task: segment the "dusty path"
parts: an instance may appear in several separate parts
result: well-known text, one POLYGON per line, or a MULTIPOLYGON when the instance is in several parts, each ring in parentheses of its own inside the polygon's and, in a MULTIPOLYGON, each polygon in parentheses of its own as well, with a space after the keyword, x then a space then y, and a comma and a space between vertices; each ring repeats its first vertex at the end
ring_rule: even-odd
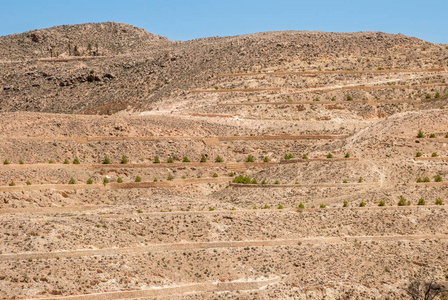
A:
POLYGON ((257 290, 280 281, 280 277, 276 276, 272 278, 246 281, 218 282, 197 283, 164 287, 155 287, 142 290, 124 291, 97 293, 93 294, 75 295, 55 297, 35 298, 30 298, 28 299, 48 300, 52 299, 57 300, 101 300, 124 299, 148 297, 154 297, 178 295, 189 293, 220 292, 247 290, 257 290))
POLYGON ((52 252, 9 253, 0 255, 0 260, 4 261, 8 261, 36 259, 52 259, 64 257, 75 257, 113 255, 124 254, 122 255, 145 253, 149 251, 162 251, 160 252, 173 251, 198 250, 203 249, 228 248, 257 247, 265 247, 294 246, 300 244, 323 244, 349 242, 356 240, 359 241, 406 241, 430 239, 435 239, 444 240, 448 239, 448 235, 438 235, 405 235, 383 236, 351 236, 329 237, 312 237, 288 239, 266 240, 255 240, 218 242, 191 242, 179 243, 157 244, 143 246, 119 248, 91 249, 81 249, 68 251, 64 250, 52 252))
POLYGON ((234 77, 247 76, 270 75, 276 76, 281 75, 301 75, 324 74, 377 74, 400 73, 417 73, 444 72, 448 72, 447 68, 434 68, 432 69, 402 69, 380 70, 369 70, 337 71, 295 71, 297 72, 289 71, 279 72, 247 73, 215 74, 214 77, 234 77))

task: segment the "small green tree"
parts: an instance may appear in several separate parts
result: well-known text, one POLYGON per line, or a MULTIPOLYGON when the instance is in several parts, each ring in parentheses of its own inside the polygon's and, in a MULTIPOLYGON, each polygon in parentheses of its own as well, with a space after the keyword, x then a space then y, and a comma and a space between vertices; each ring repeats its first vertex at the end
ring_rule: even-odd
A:
POLYGON ((417 136, 417 138, 423 138, 424 136, 423 132, 420 130, 419 129, 417 136))
POLYGON ((350 101, 354 99, 349 95, 347 95, 347 100, 350 101))
POLYGON ((431 96, 428 92, 425 97, 427 99, 431 99, 431 96))
POLYGON ((105 184, 109 183, 109 179, 106 177, 104 177, 103 182, 105 184))
POLYGON ((285 207, 281 204, 279 204, 277 208, 279 209, 283 209, 285 207))
POLYGON ((284 159, 287 160, 294 158, 294 157, 291 153, 289 154, 285 154, 284 159))
POLYGON ((120 162, 122 164, 127 164, 128 162, 128 161, 127 157, 123 155, 120 162))
POLYGON ((80 162, 78 158, 79 157, 75 157, 74 161, 73 159, 73 164, 80 164, 80 162))
POLYGON ((136 176, 135 181, 136 182, 141 182, 142 180, 140 176, 136 176))
POLYGON ((71 177, 68 183, 71 184, 76 184, 76 182, 74 178, 72 177, 71 177))
POLYGON ((168 163, 174 163, 174 161, 172 157, 170 157, 172 156, 168 157, 167 162, 168 163))
POLYGON ((280 184, 279 181, 276 180, 274 183, 275 184, 280 184))
POLYGON ((418 201, 418 205, 425 205, 426 204, 424 199, 422 198, 421 197, 418 201))
POLYGON ((431 156, 432 157, 437 157, 438 156, 436 152, 433 152, 431 156))
POLYGON ((212 177, 217 178, 218 176, 217 172, 216 174, 215 172, 212 176, 212 177))
POLYGON ((347 183, 349 182, 345 179, 344 178, 343 183, 347 183))
POLYGON ((6 158, 3 162, 4 165, 6 165, 10 164, 9 160, 7 159, 6 158))
POLYGON ((363 178, 361 177, 359 177, 358 182, 358 183, 362 183, 363 182, 363 178))
POLYGON ((200 161, 201 163, 205 163, 206 162, 206 158, 203 154, 200 161))
POLYGON ((348 153, 346 153, 345 156, 345 158, 350 158, 350 154, 348 153))
POLYGON ((425 177, 423 180, 423 182, 430 182, 430 181, 429 177, 425 177))
POLYGON ((117 183, 123 183, 123 179, 120 177, 117 178, 117 183))
POLYGON ((440 174, 438 174, 434 176, 434 181, 437 182, 442 182, 442 178, 440 174))
POLYGON ((251 184, 258 184, 258 182, 255 178, 251 180, 251 184))
POLYGON ((31 181, 29 180, 27 180, 26 183, 26 185, 32 185, 31 181))
POLYGON ((303 154, 302 156, 302 160, 303 158, 304 160, 308 159, 308 158, 307 154, 303 154))
POLYGON ((333 156, 330 152, 327 156, 328 160, 329 159, 333 158, 333 156))
POLYGON ((172 174, 169 174, 167 178, 167 180, 171 181, 172 179, 173 181, 174 177, 172 174))
POLYGON ((246 162, 249 163, 251 163, 255 161, 255 160, 254 156, 250 155, 248 155, 247 159, 246 157, 246 162))
POLYGON ((8 185, 11 186, 15 186, 16 185, 14 181, 10 181, 12 182, 8 185))
POLYGON ((436 138, 436 136, 433 132, 432 134, 430 134, 429 138, 436 138))
POLYGON ((63 163, 64 164, 70 164, 70 163, 68 159, 65 159, 63 163))
POLYGON ((265 163, 268 163, 269 161, 269 159, 266 155, 263 159, 264 164, 265 163))
POLYGON ((92 178, 90 178, 87 180, 87 184, 93 184, 93 182, 92 178))
POLYGON ((263 179, 261 182, 262 185, 265 185, 266 183, 267 182, 263 179))
POLYGON ((420 177, 417 179, 417 183, 422 183, 423 181, 420 177))
POLYGON ((103 164, 110 164, 111 162, 107 155, 106 155, 103 161, 103 164))
POLYGON ((190 161, 188 158, 189 157, 184 157, 182 161, 182 162, 187 163, 191 162, 190 161))
POLYGON ((402 196, 401 195, 398 203, 398 206, 406 206, 406 199, 402 196))
POLYGON ((326 208, 326 205, 324 204, 320 204, 320 208, 326 208))
POLYGON ((23 165, 24 163, 22 159, 21 161, 20 159, 19 164, 23 165))
POLYGON ((155 156, 154 161, 154 163, 160 163, 160 160, 158 156, 155 156))
POLYGON ((416 155, 416 157, 421 157, 422 155, 422 153, 421 152, 417 152, 416 155))
POLYGON ((348 201, 345 200, 343 203, 343 207, 348 207, 348 201))
POLYGON ((299 203, 298 208, 300 209, 304 209, 304 204, 303 203, 299 203))
POLYGON ((377 205, 380 206, 385 206, 385 201, 384 200, 380 200, 379 204, 377 205))
POLYGON ((218 155, 215 160, 216 163, 222 163, 223 161, 222 157, 221 157, 218 155))
POLYGON ((362 201, 361 201, 359 205, 361 207, 365 207, 366 204, 362 201))
POLYGON ((442 199, 440 198, 439 198, 435 200, 435 205, 443 205, 442 199))
POLYGON ((54 160, 50 159, 49 162, 49 164, 54 164, 54 160))
POLYGON ((158 179, 156 178, 154 178, 153 182, 158 182, 158 179))

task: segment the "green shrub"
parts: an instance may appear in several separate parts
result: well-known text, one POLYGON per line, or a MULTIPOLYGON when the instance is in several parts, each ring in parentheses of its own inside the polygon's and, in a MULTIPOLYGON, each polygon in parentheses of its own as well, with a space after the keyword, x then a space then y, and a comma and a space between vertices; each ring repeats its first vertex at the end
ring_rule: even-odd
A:
POLYGON ((428 92, 425 97, 427 99, 431 99, 431 96, 428 92))
POLYGON ((20 159, 19 164, 24 164, 23 160, 21 160, 20 159))
POLYGON ((184 163, 188 163, 191 161, 187 158, 189 157, 184 157, 182 161, 184 163))
POLYGON ((167 178, 167 180, 171 181, 172 179, 173 181, 174 177, 172 174, 169 174, 167 178))
POLYGON ((103 164, 110 164, 111 162, 107 155, 106 155, 103 161, 103 164))
POLYGON ((377 205, 380 206, 385 206, 385 201, 384 200, 380 200, 379 204, 377 205))
POLYGON ((70 163, 68 159, 65 159, 63 163, 64 164, 70 164, 70 163))
POLYGON ((160 160, 158 156, 155 156, 154 161, 154 163, 160 163, 160 160))
POLYGON ((348 207, 348 201, 345 200, 343 203, 343 207, 348 207))
POLYGON ((417 136, 417 138, 423 138, 424 136, 423 132, 420 130, 419 129, 417 136))
POLYGON ((158 179, 156 178, 154 178, 153 182, 158 182, 158 179))
POLYGON ((140 176, 136 176, 135 181, 136 182, 141 182, 142 180, 140 176))
POLYGON ((442 199, 440 198, 439 198, 435 200, 435 205, 443 205, 442 199))
POLYGON ((203 163, 207 162, 206 161, 206 157, 203 155, 202 154, 200 162, 203 163))
POLYGON ((127 157, 123 155, 121 159, 121 162, 119 163, 123 164, 127 164, 128 162, 128 161, 127 157))
POLYGON ((442 182, 442 178, 440 174, 438 174, 434 176, 434 181, 437 182, 442 182))
POLYGON ((435 98, 440 98, 440 94, 438 91, 435 95, 435 98))
POLYGON ((250 177, 248 176, 238 175, 240 176, 235 177, 233 181, 233 183, 244 184, 250 184, 252 181, 250 177))
POLYGON ((266 155, 263 159, 263 162, 267 163, 268 161, 269 163, 269 159, 266 155))
POLYGON ((12 182, 8 185, 11 186, 15 186, 16 185, 14 181, 10 181, 12 182))
POLYGON ((330 152, 327 156, 327 158, 331 159, 332 157, 333 159, 333 156, 330 152))
POLYGON ((279 181, 276 180, 274 183, 275 184, 280 184, 279 181))
POLYGON ((315 101, 319 101, 321 100, 317 97, 313 100, 315 101))
POLYGON ((209 207, 209 211, 214 211, 214 208, 213 207, 209 207))
POLYGON ((31 181, 29 180, 27 180, 26 183, 26 185, 32 185, 31 181))
POLYGON ((296 185, 300 183, 296 181, 294 184, 296 184, 296 185))
POLYGON ((76 182, 74 178, 72 177, 71 177, 68 183, 71 184, 76 184, 76 182))
POLYGON ((362 183, 363 182, 363 178, 361 177, 359 177, 358 182, 358 183, 362 183))
POLYGON ((277 208, 278 209, 282 209, 285 207, 281 204, 279 204, 277 208))
POLYGON ((211 176, 215 178, 219 176, 217 175, 219 174, 215 173, 211 176))
POLYGON ((284 159, 287 160, 294 158, 294 157, 291 153, 289 154, 285 154, 284 159))
POLYGON ((332 96, 331 101, 336 101, 336 99, 337 98, 333 97, 332 96))
POLYGON ((143 211, 139 209, 138 208, 137 213, 143 213, 143 211))
POLYGON ((268 209, 271 207, 269 205, 265 204, 265 206, 261 208, 264 209, 268 209))
POLYGON ((92 178, 90 178, 87 180, 87 184, 93 184, 93 182, 92 178))
POLYGON ((345 158, 350 158, 350 154, 348 153, 346 153, 345 156, 345 158))
POLYGON ((247 163, 250 163, 255 161, 255 160, 254 156, 250 155, 249 154, 246 160, 247 163))
POLYGON ((174 163, 174 161, 172 157, 170 157, 172 156, 168 157, 167 162, 168 163, 174 163))
POLYGON ((366 204, 362 201, 361 201, 359 205, 359 207, 365 207, 366 204))
POLYGON ((432 134, 430 134, 429 138, 436 138, 436 136, 433 132, 432 134))
POLYGON ((382 67, 378 67, 378 70, 382 70, 382 67))
POLYGON ((73 164, 80 164, 80 162, 78 158, 79 157, 75 157, 74 161, 73 159, 73 164))
POLYGON ((232 171, 230 174, 229 172, 229 176, 232 177, 235 175, 232 171))
POLYGON ((345 179, 344 178, 343 183, 347 183, 349 182, 345 179))
POLYGON ((266 183, 265 179, 264 181, 263 179, 261 182, 262 185, 265 185, 266 183))
POLYGON ((326 205, 324 204, 320 204, 320 208, 326 208, 326 205))
POLYGON ((300 209, 304 209, 304 207, 303 203, 299 203, 298 208, 300 209))
POLYGON ((425 200, 422 198, 421 197, 418 201, 418 205, 425 205, 425 200))
POLYGON ((49 164, 54 164, 54 160, 49 160, 49 164))
POLYGON ((217 90, 220 88, 218 86, 214 86, 214 89, 217 90))
POLYGON ((253 180, 252 178, 251 184, 258 184, 257 180, 254 178, 253 180))
POLYGON ((446 133, 445 138, 448 138, 448 133, 446 133))
POLYGON ((216 163, 222 163, 223 161, 222 157, 218 156, 217 156, 215 160, 216 163))
POLYGON ((430 181, 429 177, 425 177, 423 180, 423 182, 430 182, 430 181))
POLYGON ((308 158, 307 154, 303 154, 302 156, 302 160, 303 158, 304 160, 308 159, 308 158))
POLYGON ((123 179, 120 177, 118 177, 117 180, 118 183, 123 183, 123 179))
POLYGON ((438 156, 436 152, 432 153, 431 157, 437 157, 438 156))
POLYGON ((421 157, 422 155, 422 153, 421 152, 417 152, 416 155, 416 157, 421 157))
POLYGON ((354 99, 349 95, 347 95, 347 100, 350 101, 354 99))
POLYGON ((424 181, 420 178, 420 177, 417 179, 417 183, 420 183, 424 181))
POLYGON ((256 204, 255 206, 254 204, 253 209, 257 209, 256 204))
POLYGON ((5 159, 3 163, 5 165, 11 164, 10 163, 8 159, 7 159, 5 159))
POLYGON ((109 179, 106 177, 104 177, 103 182, 105 184, 109 183, 109 179))
POLYGON ((401 195, 398 203, 398 206, 406 206, 407 202, 406 204, 406 199, 402 196, 401 195))

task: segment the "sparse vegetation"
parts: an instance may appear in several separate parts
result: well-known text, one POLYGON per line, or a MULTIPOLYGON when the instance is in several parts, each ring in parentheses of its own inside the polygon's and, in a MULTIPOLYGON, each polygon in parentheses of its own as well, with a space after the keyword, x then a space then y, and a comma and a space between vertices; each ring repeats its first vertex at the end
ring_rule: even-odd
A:
POLYGON ((246 157, 246 162, 249 163, 256 161, 255 160, 254 156, 250 155, 248 155, 247 159, 246 157))
POLYGON ((343 203, 343 207, 348 207, 348 201, 345 200, 343 203))
POLYGON ((216 174, 215 172, 212 176, 213 178, 217 178, 218 176, 217 172, 216 174))
POLYGON ((417 152, 416 155, 416 157, 421 157, 422 155, 422 153, 421 152, 417 152))
POLYGON ((424 177, 423 182, 430 182, 430 178, 428 177, 424 177))
POLYGON ((350 158, 350 154, 348 153, 346 153, 345 156, 345 158, 350 158))
POLYGON ((299 203, 298 208, 300 209, 304 209, 305 207, 303 203, 299 203))
POLYGON ((276 180, 274 183, 275 184, 280 184, 279 181, 276 180))
POLYGON ((123 183, 123 179, 120 177, 117 178, 117 183, 123 183))
POLYGON ((385 206, 385 201, 384 200, 380 200, 378 204, 378 206, 385 206))
POLYGON ((442 182, 442 178, 440 174, 438 174, 434 176, 434 181, 437 182, 442 182))
POLYGON ((436 152, 433 152, 431 155, 431 157, 437 157, 438 156, 436 152))
POLYGON ((365 207, 365 205, 366 205, 364 201, 361 201, 359 205, 359 207, 365 207))
POLYGON ((218 156, 217 156, 215 160, 216 163, 222 163, 223 161, 222 157, 218 156))
POLYGON ((142 182, 142 180, 140 176, 136 176, 135 181, 135 182, 140 183, 138 182, 142 182))
POLYGON ((436 136, 433 132, 432 134, 430 134, 429 138, 436 138, 436 136))
POLYGON ((304 154, 302 155, 302 159, 305 159, 303 160, 307 159, 308 159, 308 158, 307 154, 304 154))
POLYGON ((167 180, 171 181, 172 179, 173 181, 174 177, 172 174, 169 174, 167 178, 167 180))
POLYGON ((9 183, 9 186, 15 186, 16 185, 14 181, 11 181, 11 183, 9 183))
POLYGON ((104 177, 103 180, 103 184, 105 184, 109 183, 109 178, 108 177, 104 177))
POLYGON ((182 161, 184 163, 188 163, 191 161, 188 159, 189 158, 185 156, 182 161))
POLYGON ((70 163, 68 159, 65 159, 63 163, 64 164, 70 164, 70 163))
POLYGON ((79 161, 78 157, 75 157, 74 161, 73 159, 73 164, 80 164, 80 159, 79 161))
POLYGON ((200 162, 203 163, 207 162, 206 161, 206 157, 203 155, 202 154, 200 162))
POLYGON ((168 157, 167 162, 168 163, 174 163, 174 161, 172 157, 170 157, 172 156, 168 157))
POLYGON ((284 159, 287 160, 294 158, 294 157, 291 153, 289 154, 285 154, 284 159))
POLYGON ((107 155, 104 157, 103 164, 110 164, 111 162, 108 156, 107 155))
POLYGON ((278 209, 282 209, 285 207, 281 204, 279 204, 277 208, 278 209))
POLYGON ((327 207, 326 206, 325 204, 320 204, 320 208, 322 209, 327 207))
POLYGON ((437 198, 435 201, 435 205, 443 205, 443 202, 441 198, 437 198))
POLYGON ((424 199, 422 198, 421 197, 418 201, 418 205, 425 205, 426 203, 424 199))
POLYGON ((401 195, 398 203, 398 206, 406 206, 407 204, 406 199, 402 196, 401 195))
POLYGON ((26 185, 29 185, 27 186, 32 185, 31 181, 29 180, 28 180, 26 181, 26 185))
POLYGON ((74 178, 72 177, 71 177, 68 183, 69 184, 76 184, 76 182, 74 178))
POLYGON ((89 178, 86 183, 89 184, 93 184, 93 182, 92 178, 89 178))
POLYGON ((424 136, 423 132, 420 130, 419 129, 417 136, 417 138, 423 138, 424 136))
POLYGON ((128 161, 127 157, 123 155, 120 162, 122 164, 127 164, 128 162, 128 161))
POLYGON ((263 159, 263 162, 268 163, 269 161, 269 159, 266 155, 263 159))
POLYGON ((160 163, 160 160, 158 156, 155 156, 154 161, 154 163, 158 163, 156 164, 160 163))

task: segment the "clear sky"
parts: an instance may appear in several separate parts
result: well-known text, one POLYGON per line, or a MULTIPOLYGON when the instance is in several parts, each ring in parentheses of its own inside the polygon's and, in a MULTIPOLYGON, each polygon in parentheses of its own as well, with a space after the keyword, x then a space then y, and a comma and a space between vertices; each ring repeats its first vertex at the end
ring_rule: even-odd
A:
POLYGON ((331 32, 379 31, 391 33, 399 33, 420 38, 435 43, 448 43, 448 0, 294 0, 164 0, 129 0, 125 1, 107 0, 0 0, 0 36, 59 25, 109 21, 121 22, 143 28, 149 32, 165 36, 172 40, 186 40, 203 37, 235 35, 265 31, 288 30, 317 30, 331 32))

